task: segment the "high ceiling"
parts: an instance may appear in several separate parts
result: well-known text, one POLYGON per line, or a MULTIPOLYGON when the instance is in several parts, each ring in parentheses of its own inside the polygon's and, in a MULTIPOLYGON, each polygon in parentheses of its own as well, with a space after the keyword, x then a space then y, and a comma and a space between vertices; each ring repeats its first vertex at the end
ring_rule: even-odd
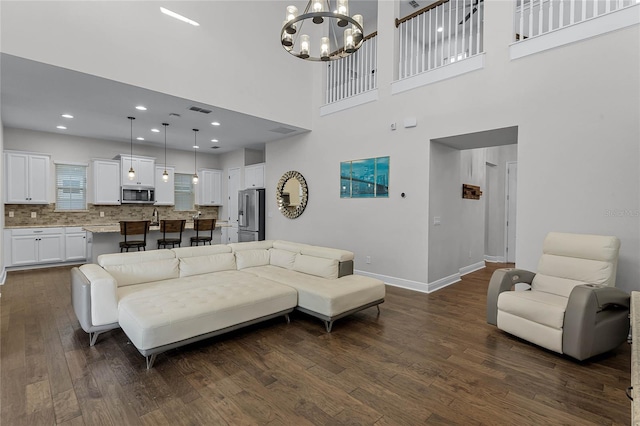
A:
POLYGON ((192 150, 194 143, 194 128, 198 128, 197 141, 203 152, 219 154, 242 148, 263 149, 265 143, 302 133, 307 130, 188 100, 94 76, 20 58, 2 53, 0 60, 0 96, 3 126, 123 142, 130 142, 130 123, 127 117, 132 116, 136 118, 133 123, 133 137, 136 144, 164 146, 164 130, 162 123, 167 122, 167 147, 180 150, 192 150), (192 107, 212 111, 208 113, 192 111, 192 107), (74 119, 62 118, 61 114, 72 114, 74 119), (142 112, 134 108, 141 105, 148 109, 142 112), (56 129, 58 125, 66 126, 66 130, 56 129), (212 126, 213 121, 219 122, 221 126, 212 126), (159 129, 160 133, 154 133, 150 129, 159 129), (141 136, 145 141, 135 139, 141 136), (212 139, 220 141, 215 144, 212 139))
MULTIPOLYGON (((136 118, 133 123, 134 143, 155 146, 164 146, 164 130, 162 123, 167 122, 167 144, 170 149, 192 150, 194 142, 194 128, 198 128, 197 142, 203 152, 219 154, 243 148, 264 149, 265 143, 306 132, 308 130, 224 109, 86 74, 1 53, 0 62, 0 91, 1 115, 4 126, 129 143, 130 135, 130 123, 127 117, 132 116, 136 118), (140 104, 148 109, 142 112, 134 108, 140 104), (74 119, 62 118, 61 114, 72 114, 74 119), (211 112, 205 113, 192 110, 193 107, 211 112), (221 126, 212 126, 213 121, 219 122, 221 126), (59 125, 66 126, 65 130, 57 129, 59 125), (151 132, 156 128, 161 132, 151 132)), ((371 31, 365 25, 365 32, 370 33, 377 22, 377 0, 351 0, 351 13, 362 13, 371 31)), ((404 16, 416 10, 407 0, 402 0, 400 4, 400 17, 404 16)), ((424 7, 434 0, 417 1, 419 7, 424 7)))

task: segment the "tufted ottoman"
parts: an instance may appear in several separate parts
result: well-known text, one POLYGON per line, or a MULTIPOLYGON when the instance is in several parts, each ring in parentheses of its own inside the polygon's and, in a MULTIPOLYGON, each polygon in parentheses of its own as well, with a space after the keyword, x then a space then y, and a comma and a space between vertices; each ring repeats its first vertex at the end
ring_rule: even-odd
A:
POLYGON ((227 332, 248 325, 283 315, 288 319, 288 315, 297 304, 297 291, 291 287, 238 271, 222 271, 212 273, 118 288, 118 315, 120 326, 134 345, 147 360, 147 368, 151 368, 157 354, 176 347, 227 332))

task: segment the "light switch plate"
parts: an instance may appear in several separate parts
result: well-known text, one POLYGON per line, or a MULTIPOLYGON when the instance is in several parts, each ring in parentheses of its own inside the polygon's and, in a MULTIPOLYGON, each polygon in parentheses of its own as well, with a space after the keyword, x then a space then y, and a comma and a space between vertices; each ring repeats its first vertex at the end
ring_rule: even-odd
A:
POLYGON ((100 211, 100 216, 101 218, 105 217, 105 215, 103 211, 100 211))
POLYGON ((439 217, 434 217, 433 223, 435 227, 436 226, 437 226, 441 224, 441 218, 439 217))
POLYGON ((9 211, 9 217, 12 218, 14 217, 14 211, 9 211))
POLYGON ((31 212, 31 218, 35 218, 37 217, 37 213, 35 212, 31 212))

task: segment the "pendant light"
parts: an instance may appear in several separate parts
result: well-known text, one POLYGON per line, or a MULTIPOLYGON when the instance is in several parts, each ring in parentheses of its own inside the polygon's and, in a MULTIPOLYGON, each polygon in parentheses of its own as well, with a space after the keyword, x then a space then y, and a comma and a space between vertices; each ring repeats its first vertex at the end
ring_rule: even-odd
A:
POLYGON ((167 129, 168 123, 161 123, 164 127, 165 131, 164 130, 165 136, 164 140, 165 144, 164 148, 165 152, 165 158, 164 171, 162 175, 162 181, 164 182, 168 182, 169 180, 169 175, 166 169, 167 159, 167 129))
POLYGON ((194 133, 194 174, 192 178, 193 185, 198 184, 199 179, 197 173, 197 133, 200 129, 193 129, 194 133))
POLYGON ((132 124, 134 119, 135 121, 135 117, 134 117, 128 116, 130 117, 126 117, 130 120, 130 126, 131 130, 130 137, 130 148, 131 146, 130 159, 131 163, 130 164, 130 169, 128 173, 128 179, 132 181, 135 177, 135 172, 132 165, 133 164, 132 151, 133 144, 132 129, 132 124))

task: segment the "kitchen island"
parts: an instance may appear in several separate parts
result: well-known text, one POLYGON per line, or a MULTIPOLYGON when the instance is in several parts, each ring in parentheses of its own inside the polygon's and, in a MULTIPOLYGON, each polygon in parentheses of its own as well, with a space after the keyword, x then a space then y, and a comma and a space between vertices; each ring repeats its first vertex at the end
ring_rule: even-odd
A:
MULTIPOLYGON (((119 224, 100 224, 96 225, 87 225, 82 228, 87 232, 87 263, 97 263, 97 257, 102 254, 115 253, 120 252, 119 243, 124 238, 120 233, 120 228, 119 224)), ((150 227, 147 237, 147 241, 146 250, 153 250, 157 249, 157 240, 163 237, 158 225, 150 227)), ((196 234, 193 228, 193 221, 187 221, 185 225, 185 230, 182 235, 182 247, 190 246, 190 238, 196 234)), ((221 244, 221 229, 230 226, 227 222, 221 221, 216 221, 216 227, 213 233, 213 239, 212 244, 221 244)))

